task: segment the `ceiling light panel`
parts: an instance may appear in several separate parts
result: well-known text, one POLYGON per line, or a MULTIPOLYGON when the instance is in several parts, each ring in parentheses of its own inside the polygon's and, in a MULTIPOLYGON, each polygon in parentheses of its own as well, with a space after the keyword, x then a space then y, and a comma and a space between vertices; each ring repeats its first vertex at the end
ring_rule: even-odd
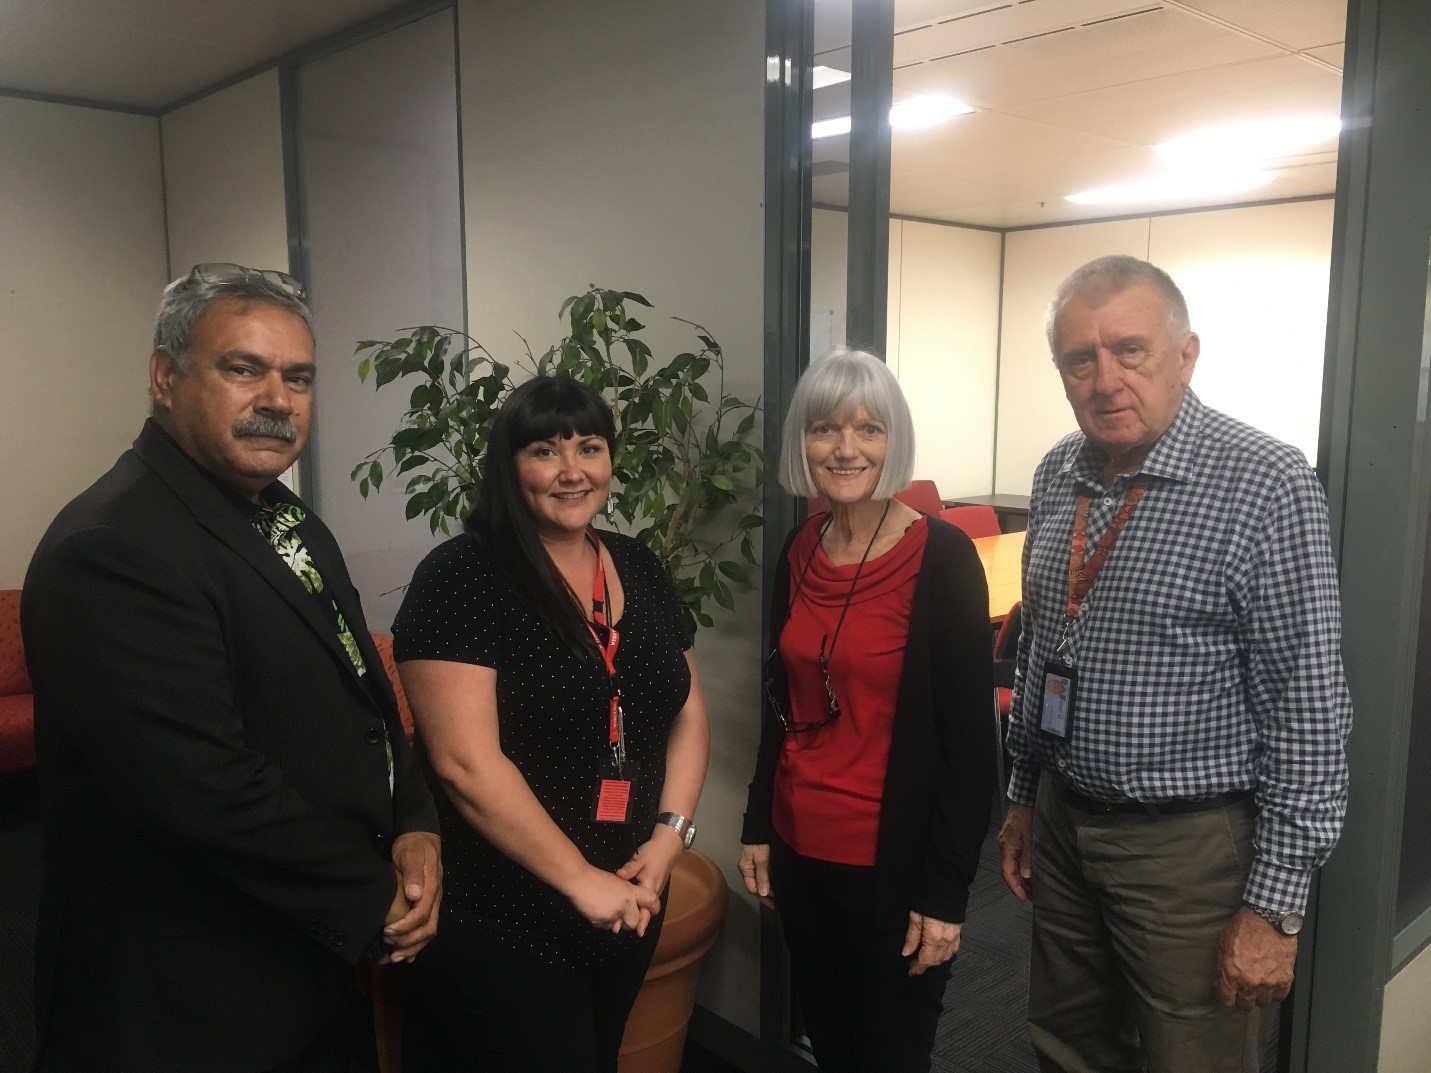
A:
POLYGON ((1302 115, 1264 117, 1205 127, 1178 135, 1157 145, 1154 151, 1170 164, 1197 167, 1228 163, 1248 163, 1270 161, 1309 153, 1334 151, 1341 124, 1337 115, 1302 115))

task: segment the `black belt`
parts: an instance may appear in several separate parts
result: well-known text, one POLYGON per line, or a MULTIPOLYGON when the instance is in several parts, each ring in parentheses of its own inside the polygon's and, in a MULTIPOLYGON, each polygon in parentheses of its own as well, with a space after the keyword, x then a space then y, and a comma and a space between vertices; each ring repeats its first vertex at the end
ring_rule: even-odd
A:
POLYGON ((1154 802, 1144 802, 1128 799, 1117 801, 1105 801, 1089 798, 1073 790, 1060 780, 1055 780, 1063 797, 1078 810, 1100 815, 1121 815, 1160 816, 1190 814, 1219 808, 1251 799, 1256 792, 1252 789, 1236 790, 1201 799, 1172 799, 1154 802))

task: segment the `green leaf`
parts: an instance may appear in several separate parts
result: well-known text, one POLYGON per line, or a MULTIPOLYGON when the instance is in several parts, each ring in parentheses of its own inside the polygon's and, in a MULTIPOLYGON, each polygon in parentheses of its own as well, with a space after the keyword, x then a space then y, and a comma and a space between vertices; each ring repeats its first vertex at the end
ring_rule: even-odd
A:
POLYGON ((624 291, 620 293, 626 300, 631 301, 648 308, 652 308, 652 303, 640 294, 632 291, 624 291))
POLYGON ((752 410, 738 423, 735 433, 736 438, 740 438, 751 432, 754 426, 756 418, 756 413, 752 410))
POLYGON ((357 343, 355 347, 355 355, 373 347, 382 345, 380 340, 362 340, 357 343))
POLYGON ((718 568, 721 573, 735 581, 743 584, 748 583, 749 579, 747 572, 739 563, 729 560, 723 560, 718 563, 718 568))
POLYGON ((380 354, 377 360, 377 375, 375 381, 375 387, 380 388, 391 382, 403 373, 402 364, 397 360, 384 360, 380 354))
POLYGON ((383 478, 383 470, 380 462, 375 460, 371 465, 369 471, 368 478, 371 482, 373 489, 376 491, 380 490, 383 478))
POLYGON ((365 383, 371 366, 371 358, 364 358, 359 363, 357 369, 359 380, 365 383))
POLYGON ((734 611, 734 600, 727 586, 717 581, 712 590, 712 594, 717 602, 727 610, 734 611))
POLYGON ((734 484, 731 479, 723 474, 712 474, 708 482, 717 488, 727 492, 734 492, 735 488, 734 484))
POLYGON ((649 364, 649 348, 645 348, 639 340, 627 338, 622 340, 631 358, 632 366, 636 376, 643 376, 649 364))

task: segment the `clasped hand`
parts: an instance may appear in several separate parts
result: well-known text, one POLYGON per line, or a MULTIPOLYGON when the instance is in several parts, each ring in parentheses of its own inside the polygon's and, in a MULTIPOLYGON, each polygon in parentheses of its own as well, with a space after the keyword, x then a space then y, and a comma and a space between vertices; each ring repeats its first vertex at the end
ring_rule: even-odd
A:
POLYGON ((439 836, 430 832, 410 832, 395 838, 392 854, 397 890, 385 920, 383 937, 391 949, 382 959, 383 963, 409 961, 435 936, 442 893, 442 868, 439 836))
POLYGON ((609 930, 615 935, 625 929, 643 937, 653 916, 660 911, 660 896, 645 886, 622 877, 620 873, 608 872, 590 865, 568 896, 573 906, 593 927, 609 930))

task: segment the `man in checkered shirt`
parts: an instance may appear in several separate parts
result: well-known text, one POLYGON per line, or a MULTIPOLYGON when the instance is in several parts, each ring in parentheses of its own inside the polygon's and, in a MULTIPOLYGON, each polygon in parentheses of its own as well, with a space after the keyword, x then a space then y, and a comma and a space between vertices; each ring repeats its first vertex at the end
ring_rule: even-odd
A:
POLYGON ((1311 877, 1336 843, 1345 811, 1348 775, 1344 747, 1352 710, 1340 660, 1340 607, 1324 494, 1302 453, 1204 405, 1188 387, 1200 349, 1182 295, 1166 272, 1129 256, 1091 261, 1063 282, 1049 306, 1049 345, 1080 428, 1047 453, 1036 473, 1025 549, 1023 626, 1009 735, 1011 804, 1000 836, 1004 880, 1035 908, 1028 1022, 1043 1071, 1118 1073, 1150 1067, 1160 1073, 1257 1072, 1274 1005, 1288 994, 1311 877))

